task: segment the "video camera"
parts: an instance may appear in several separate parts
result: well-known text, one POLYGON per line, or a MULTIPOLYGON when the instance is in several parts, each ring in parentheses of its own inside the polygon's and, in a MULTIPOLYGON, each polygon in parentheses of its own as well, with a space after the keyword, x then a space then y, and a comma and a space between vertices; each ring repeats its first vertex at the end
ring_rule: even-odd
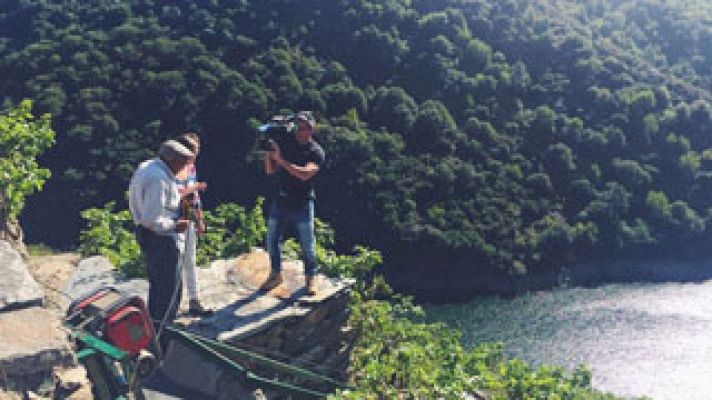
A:
POLYGON ((265 151, 273 151, 275 142, 282 149, 287 141, 296 141, 296 138, 294 134, 295 124, 297 117, 293 115, 288 116, 280 115, 272 117, 271 121, 258 127, 257 130, 260 135, 258 140, 259 148, 265 151))

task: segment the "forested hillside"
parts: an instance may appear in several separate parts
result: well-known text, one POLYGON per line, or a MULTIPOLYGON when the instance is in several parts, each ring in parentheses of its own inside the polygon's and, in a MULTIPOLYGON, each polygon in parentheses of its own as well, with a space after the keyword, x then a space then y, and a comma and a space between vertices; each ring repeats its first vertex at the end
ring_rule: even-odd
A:
POLYGON ((588 260, 615 257, 687 257, 708 255, 712 198, 712 72, 712 6, 699 2, 645 0, 633 2, 593 0, 353 0, 131 1, 11 0, 0 5, 0 94, 7 104, 32 97, 38 110, 51 112, 58 143, 44 159, 54 176, 42 193, 33 197, 22 218, 30 239, 64 247, 76 244, 80 210, 123 198, 129 176, 138 161, 151 156, 161 139, 190 129, 200 133, 206 143, 198 169, 209 184, 208 207, 227 201, 249 202, 269 188, 255 149, 255 125, 275 114, 311 108, 321 117, 317 137, 327 150, 327 164, 319 175, 318 216, 335 226, 342 248, 361 242, 382 251, 393 275, 418 273, 458 282, 464 289, 486 269, 521 274, 588 260))

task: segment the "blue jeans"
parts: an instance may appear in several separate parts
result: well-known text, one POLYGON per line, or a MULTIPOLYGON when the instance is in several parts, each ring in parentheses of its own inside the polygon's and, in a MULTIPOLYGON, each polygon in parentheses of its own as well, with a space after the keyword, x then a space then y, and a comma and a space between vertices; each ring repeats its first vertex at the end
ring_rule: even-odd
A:
POLYGON ((305 275, 309 276, 317 274, 314 228, 314 200, 308 200, 304 204, 295 207, 282 205, 277 201, 272 201, 267 222, 267 247, 270 257, 271 269, 273 273, 277 273, 281 272, 281 244, 282 238, 285 228, 289 225, 295 228, 297 239, 300 246, 305 270, 305 275))

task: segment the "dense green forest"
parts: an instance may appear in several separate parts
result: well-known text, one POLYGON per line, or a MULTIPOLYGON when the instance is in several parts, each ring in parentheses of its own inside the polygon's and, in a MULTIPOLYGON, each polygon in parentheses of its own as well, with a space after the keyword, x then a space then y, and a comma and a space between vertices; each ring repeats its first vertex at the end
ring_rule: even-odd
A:
POLYGON ((209 207, 225 202, 251 203, 269 188, 255 145, 255 125, 275 114, 309 108, 320 116, 317 138, 327 150, 327 163, 320 174, 317 215, 335 226, 342 249, 361 242, 382 252, 392 276, 411 274, 454 281, 463 291, 485 271, 520 275, 588 260, 615 257, 681 257, 709 255, 712 196, 712 105, 712 6, 702 2, 644 0, 633 2, 593 0, 279 0, 131 1, 11 0, 0 5, 0 93, 6 106, 31 97, 38 112, 51 112, 57 143, 42 160, 54 173, 43 192, 31 198, 22 218, 29 239, 61 247, 75 246, 81 226, 80 210, 124 199, 128 179, 136 163, 149 157, 162 139, 190 129, 201 133, 205 143, 198 170, 210 186, 205 198, 209 207))

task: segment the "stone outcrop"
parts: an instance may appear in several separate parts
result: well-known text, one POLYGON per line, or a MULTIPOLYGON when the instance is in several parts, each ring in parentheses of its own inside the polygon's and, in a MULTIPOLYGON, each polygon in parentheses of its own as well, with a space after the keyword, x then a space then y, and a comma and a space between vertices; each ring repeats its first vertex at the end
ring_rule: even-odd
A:
POLYGON ((80 400, 92 399, 93 397, 91 389, 91 385, 88 379, 85 369, 80 366, 75 366, 68 368, 54 369, 53 380, 55 384, 52 390, 53 399, 80 400))
POLYGON ((52 380, 53 368, 68 366, 73 363, 73 357, 66 336, 66 332, 62 329, 59 319, 54 311, 37 307, 31 307, 24 309, 0 313, 0 386, 19 391, 33 390, 46 380, 52 380))
MULTIPOLYGON (((231 343, 238 347, 344 381, 351 348, 349 335, 345 327, 348 318, 347 307, 351 282, 318 276, 318 296, 307 296, 304 287, 305 281, 302 262, 286 261, 283 265, 284 284, 267 293, 258 290, 270 272, 268 254, 260 248, 234 259, 217 261, 197 271, 202 303, 215 310, 214 315, 203 319, 190 318, 183 311, 175 322, 189 332, 213 339, 231 343)), ((256 391, 254 387, 243 387, 242 382, 223 368, 201 358, 176 342, 172 342, 166 356, 169 361, 147 384, 146 392, 159 396, 179 386, 187 398, 209 398, 213 399, 244 398, 264 399, 279 398, 280 394, 266 389, 256 391), (196 365, 200 365, 201 374, 196 374, 196 365)), ((80 261, 75 272, 63 286, 63 291, 75 298, 80 297, 104 285, 110 285, 145 297, 148 290, 147 282, 142 279, 120 281, 109 261, 103 257, 92 257, 80 261)), ((187 296, 183 295, 182 311, 187 309, 187 296)), ((272 377, 274 372, 254 370, 272 377)), ((328 389, 314 386, 315 391, 328 389)))
POLYGON ((182 399, 231 400, 235 399, 250 400, 261 400, 285 398, 277 393, 269 390, 249 388, 224 365, 218 364, 203 357, 182 343, 174 340, 169 346, 163 366, 151 379, 144 388, 143 392, 148 399, 177 398, 182 399))
MULTIPOLYGON (((62 291, 68 295, 73 299, 79 299, 96 290, 104 286, 112 286, 124 292, 140 296, 145 300, 147 299, 148 287, 148 282, 144 279, 138 279, 122 280, 109 260, 103 256, 94 256, 80 260, 75 271, 63 285, 62 291)), ((69 304, 67 302, 63 304, 65 310, 69 304)))
MULTIPOLYGON (((269 260, 266 252, 258 249, 235 259, 215 262, 209 267, 198 271, 202 299, 205 304, 216 309, 216 313, 211 317, 200 320, 179 320, 188 331, 207 337, 227 342, 244 349, 345 382, 352 341, 346 323, 348 318, 347 307, 351 282, 347 280, 330 279, 320 275, 317 280, 318 292, 317 296, 307 296, 304 287, 305 280, 302 262, 290 261, 283 263, 284 283, 266 294, 258 290, 269 274, 269 260)), ((270 376, 274 373, 256 368, 252 371, 270 376)), ((313 386, 314 390, 328 390, 323 387, 313 386)))
POLYGON ((0 311, 5 311, 23 308, 30 306, 41 306, 44 294, 41 288, 30 274, 26 263, 17 250, 6 241, 0 240, 0 276, 3 276, 0 280, 0 311))
POLYGON ((4 277, 0 282, 0 388, 20 392, 34 390, 45 381, 52 380, 53 368, 71 365, 73 361, 71 350, 56 310, 41 308, 44 292, 30 274, 26 263, 17 251, 6 241, 0 241, 0 274, 4 277))

